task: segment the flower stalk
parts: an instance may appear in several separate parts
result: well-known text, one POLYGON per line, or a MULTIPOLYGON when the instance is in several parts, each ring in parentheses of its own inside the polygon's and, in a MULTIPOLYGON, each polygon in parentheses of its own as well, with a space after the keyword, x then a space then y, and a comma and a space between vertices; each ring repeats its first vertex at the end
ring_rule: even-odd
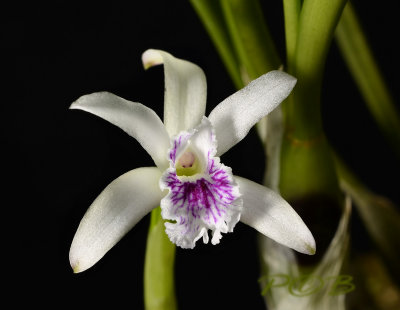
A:
POLYGON ((174 264, 176 247, 168 238, 165 232, 164 222, 161 216, 161 208, 156 208, 151 213, 151 217, 147 240, 144 271, 144 297, 145 309, 150 310, 173 310, 177 309, 177 305, 175 292, 174 271, 174 264))

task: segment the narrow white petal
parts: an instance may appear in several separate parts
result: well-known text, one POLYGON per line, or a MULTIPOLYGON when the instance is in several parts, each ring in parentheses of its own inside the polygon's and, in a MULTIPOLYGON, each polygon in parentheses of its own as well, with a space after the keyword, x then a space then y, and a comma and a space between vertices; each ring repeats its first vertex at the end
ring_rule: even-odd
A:
POLYGON ((205 113, 206 101, 206 78, 201 68, 190 62, 177 58, 166 52, 159 50, 149 49, 143 53, 142 58, 143 65, 146 69, 155 65, 164 64, 165 84, 164 121, 168 133, 172 136, 182 131, 188 130, 197 126, 200 122, 205 113))
POLYGON ((290 93, 295 85, 297 80, 288 74, 281 71, 272 71, 255 80, 242 89, 227 98, 214 108, 209 117, 215 129, 218 143, 218 149, 217 156, 220 156, 244 138, 252 127, 263 117, 269 113, 279 105, 290 93))
POLYGON ((243 178, 235 176, 235 179, 239 185, 239 189, 242 195, 243 203, 243 209, 240 220, 244 223, 254 228, 261 233, 274 240, 299 252, 306 254, 315 254, 315 241, 311 233, 298 214, 294 210, 280 195, 264 186, 243 178))
POLYGON ((163 170, 168 166, 168 162, 166 156, 168 150, 170 146, 169 143, 170 139, 165 127, 161 120, 153 110, 139 103, 129 101, 108 92, 98 92, 81 97, 71 105, 70 109, 80 109, 96 115, 119 127, 137 140, 152 158, 157 166, 163 170))
POLYGON ((87 211, 82 220, 74 237, 70 250, 69 259, 74 272, 81 272, 91 267, 98 261, 144 216, 154 208, 160 205, 160 201, 165 194, 159 188, 158 184, 161 174, 160 170, 154 167, 148 167, 144 168, 138 168, 126 173, 110 183, 96 199, 87 211))

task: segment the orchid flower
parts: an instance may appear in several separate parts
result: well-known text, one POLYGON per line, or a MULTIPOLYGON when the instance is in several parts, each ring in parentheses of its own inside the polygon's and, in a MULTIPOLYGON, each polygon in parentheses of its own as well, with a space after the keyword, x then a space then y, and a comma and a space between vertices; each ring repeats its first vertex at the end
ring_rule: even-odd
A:
MULTIPOLYGON (((80 109, 96 115, 118 126, 138 141, 153 159, 156 166, 133 169, 119 177, 106 187, 89 208, 80 223, 70 249, 70 262, 74 272, 81 272, 91 267, 98 261, 140 220, 153 209, 159 206, 170 241, 183 248, 194 248, 197 240, 202 239, 205 244, 209 241, 209 229, 212 233, 211 244, 219 244, 223 233, 232 232, 239 220, 276 241, 305 254, 315 254, 315 241, 310 231, 296 212, 279 194, 261 185, 241 177, 233 176, 231 168, 222 164, 219 157, 244 138, 253 126, 282 102, 290 93, 296 83, 295 78, 281 71, 272 71, 260 77, 216 106, 208 117, 204 117, 206 100, 206 81, 204 73, 197 65, 174 57, 163 51, 150 49, 143 53, 142 59, 145 69, 158 64, 164 64, 165 85, 164 124, 153 110, 139 103, 129 101, 107 92, 94 93, 81 97, 71 105, 70 109, 80 109)), ((251 161, 251 151, 247 159, 251 161)))

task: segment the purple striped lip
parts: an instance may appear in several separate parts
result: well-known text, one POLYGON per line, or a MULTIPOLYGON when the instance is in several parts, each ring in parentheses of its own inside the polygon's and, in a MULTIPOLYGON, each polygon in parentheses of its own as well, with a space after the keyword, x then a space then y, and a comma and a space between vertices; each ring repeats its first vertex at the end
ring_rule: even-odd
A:
POLYGON ((212 231, 212 244, 218 244, 223 233, 232 232, 234 227, 239 220, 242 208, 242 201, 240 197, 239 188, 233 178, 230 168, 220 163, 220 159, 215 157, 217 142, 210 122, 205 116, 200 125, 189 132, 182 132, 172 139, 169 152, 170 166, 164 173, 160 180, 161 190, 168 189, 169 193, 161 200, 162 215, 164 219, 174 221, 165 223, 167 233, 171 241, 182 248, 193 248, 197 240, 203 237, 203 242, 207 244, 209 239, 208 230, 212 231))

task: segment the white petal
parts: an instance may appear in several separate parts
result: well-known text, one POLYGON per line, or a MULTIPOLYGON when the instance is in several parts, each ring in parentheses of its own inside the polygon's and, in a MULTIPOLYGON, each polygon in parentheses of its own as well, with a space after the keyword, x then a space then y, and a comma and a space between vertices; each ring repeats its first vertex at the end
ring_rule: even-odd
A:
POLYGON ((209 118, 215 128, 218 144, 218 149, 217 156, 220 156, 244 138, 252 127, 263 117, 269 113, 285 99, 290 93, 295 85, 297 80, 293 77, 281 71, 272 71, 264 75, 253 81, 244 88, 235 93, 216 106, 210 114, 209 118))
POLYGON ((158 182, 161 175, 160 170, 154 167, 148 167, 144 168, 138 168, 126 173, 115 180, 106 187, 89 208, 81 221, 72 243, 69 256, 71 266, 75 272, 81 272, 91 267, 104 256, 106 252, 112 248, 139 220, 154 208, 160 205, 160 201, 165 194, 159 189, 158 182))
POLYGON ((178 134, 179 132, 188 130, 197 126, 200 122, 205 113, 206 101, 206 78, 201 68, 190 62, 180 59, 174 57, 169 53, 159 50, 149 49, 143 53, 142 58, 143 65, 146 69, 152 66, 164 63, 165 85, 164 122, 170 136, 178 134))
POLYGON ((70 109, 80 109, 96 115, 110 122, 123 130, 136 139, 149 154, 159 168, 163 170, 168 166, 168 162, 166 156, 168 150, 170 146, 169 143, 170 139, 165 127, 161 120, 153 110, 139 103, 129 101, 108 92, 98 92, 81 97, 71 105, 70 109))
POLYGON ((239 185, 239 189, 242 195, 243 203, 243 209, 240 220, 244 223, 256 229, 261 233, 274 240, 299 252, 307 254, 315 254, 315 241, 311 233, 298 214, 294 210, 280 195, 264 186, 243 178, 235 176, 235 179, 239 185))

